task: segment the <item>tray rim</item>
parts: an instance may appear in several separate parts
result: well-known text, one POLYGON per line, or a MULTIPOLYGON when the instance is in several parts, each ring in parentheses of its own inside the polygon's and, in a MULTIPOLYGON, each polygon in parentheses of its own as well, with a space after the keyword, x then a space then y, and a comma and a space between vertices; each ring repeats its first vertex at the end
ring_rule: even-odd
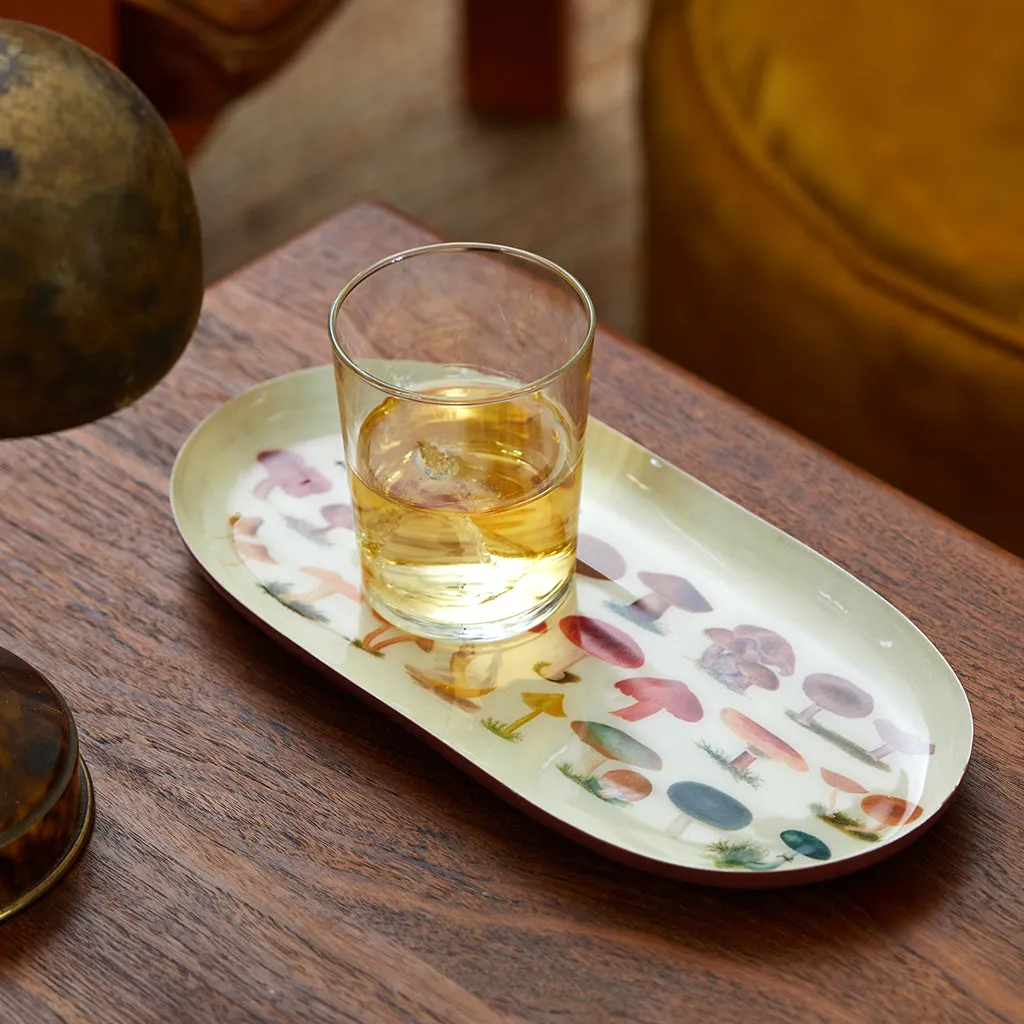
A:
POLYGON ((795 887, 847 876, 888 859, 924 835, 942 816, 962 784, 974 753, 975 725, 969 697, 958 676, 926 633, 882 595, 822 553, 758 515, 619 430, 592 416, 589 421, 686 477, 693 484, 753 518, 764 527, 824 561, 830 569, 868 591, 928 646, 945 666, 962 699, 966 745, 963 763, 944 797, 931 813, 895 837, 884 839, 875 846, 837 860, 803 865, 785 872, 748 872, 673 863, 619 846, 570 823, 490 773, 436 733, 392 706, 269 622, 230 590, 192 545, 184 527, 178 496, 179 482, 190 451, 212 421, 230 405, 286 381, 305 376, 334 374, 331 364, 321 364, 272 377, 245 388, 218 405, 191 430, 176 454, 167 489, 174 523, 187 552, 213 588, 227 603, 264 633, 302 661, 405 728, 455 766, 520 811, 556 833, 618 863, 654 875, 717 888, 756 890, 795 887))

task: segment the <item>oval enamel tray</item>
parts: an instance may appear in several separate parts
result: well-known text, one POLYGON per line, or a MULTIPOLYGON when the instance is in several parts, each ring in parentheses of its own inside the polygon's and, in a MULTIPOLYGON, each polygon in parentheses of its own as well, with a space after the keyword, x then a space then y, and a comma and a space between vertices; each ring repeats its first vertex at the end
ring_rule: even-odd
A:
POLYGON ((399 720, 480 781, 541 822, 631 867, 707 884, 753 888, 794 884, 845 874, 891 855, 933 824, 960 782, 971 753, 973 726, 967 698, 954 673, 928 639, 886 601, 828 560, 596 420, 588 427, 577 578, 573 594, 543 628, 501 645, 445 646, 410 637, 373 616, 360 600, 359 572, 331 366, 269 380, 227 402, 197 428, 179 452, 170 485, 177 526, 189 550, 220 591, 268 633, 399 720))

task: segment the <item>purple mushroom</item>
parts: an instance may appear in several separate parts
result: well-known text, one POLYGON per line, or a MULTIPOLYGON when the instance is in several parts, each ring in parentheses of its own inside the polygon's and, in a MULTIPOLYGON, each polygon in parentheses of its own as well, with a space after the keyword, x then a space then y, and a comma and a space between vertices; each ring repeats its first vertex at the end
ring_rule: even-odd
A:
POLYGON ((640 572, 637 577, 649 592, 628 605, 616 607, 617 612, 637 624, 649 627, 655 622, 672 606, 691 613, 706 613, 713 610, 711 605, 689 581, 681 577, 669 574, 640 572))
POLYGON ((257 456, 257 460, 267 473, 267 477, 254 488, 253 493, 258 498, 265 499, 269 497, 273 490, 279 487, 290 497, 301 498, 330 491, 332 487, 331 481, 321 472, 307 463, 303 457, 294 452, 286 450, 263 450, 257 456))
POLYGON ((579 533, 577 539, 577 553, 576 572, 589 578, 604 580, 616 580, 625 575, 627 567, 624 558, 611 545, 600 539, 584 533, 579 533))
POLYGON ((933 755, 935 750, 934 744, 902 730, 887 720, 879 719, 873 722, 879 735, 884 744, 870 752, 871 757, 880 762, 891 753, 896 752, 916 756, 933 755))
POLYGON ((831 674, 820 673, 807 676, 803 684, 803 690, 812 703, 796 716, 796 721, 802 725, 810 727, 816 715, 824 709, 845 718, 863 718, 870 714, 874 707, 873 697, 848 680, 831 674))

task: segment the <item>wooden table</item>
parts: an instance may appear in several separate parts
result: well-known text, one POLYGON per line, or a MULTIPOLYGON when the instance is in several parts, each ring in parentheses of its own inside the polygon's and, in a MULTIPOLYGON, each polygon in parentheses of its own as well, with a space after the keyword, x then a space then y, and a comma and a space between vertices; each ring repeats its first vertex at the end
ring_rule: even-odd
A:
POLYGON ((632 874, 535 825, 394 725, 298 663, 218 598, 185 554, 168 511, 167 480, 176 451, 200 418, 253 382, 328 360, 325 313, 339 284, 368 261, 431 236, 381 208, 360 205, 213 288, 191 349, 165 382, 136 406, 101 423, 54 437, 0 444, 1 641, 54 678, 74 707, 99 800, 96 833, 80 864, 56 891, 0 929, 0 1021, 7 1022, 491 1022, 967 1022, 1024 1020, 1024 871, 1021 681, 1024 677, 1024 565, 630 343, 604 333, 598 341, 593 389, 595 414, 833 558, 897 605, 934 638, 965 684, 976 716, 976 751, 964 785, 945 818, 919 842, 884 864, 832 883, 763 893, 718 891, 632 874))

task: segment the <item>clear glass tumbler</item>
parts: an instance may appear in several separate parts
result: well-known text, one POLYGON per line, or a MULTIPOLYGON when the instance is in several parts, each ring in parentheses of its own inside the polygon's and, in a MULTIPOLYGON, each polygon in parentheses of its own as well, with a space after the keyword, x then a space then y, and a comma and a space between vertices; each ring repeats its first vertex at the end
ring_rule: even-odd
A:
POLYGON ((333 304, 330 320, 342 430, 362 565, 364 600, 385 619, 417 635, 452 641, 493 641, 516 635, 544 619, 565 597, 573 575, 592 344, 596 325, 593 303, 578 281, 551 261, 518 249, 483 243, 444 243, 403 251, 370 266, 346 285, 333 304))

